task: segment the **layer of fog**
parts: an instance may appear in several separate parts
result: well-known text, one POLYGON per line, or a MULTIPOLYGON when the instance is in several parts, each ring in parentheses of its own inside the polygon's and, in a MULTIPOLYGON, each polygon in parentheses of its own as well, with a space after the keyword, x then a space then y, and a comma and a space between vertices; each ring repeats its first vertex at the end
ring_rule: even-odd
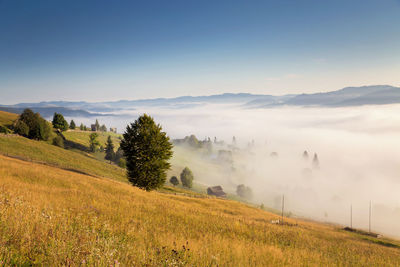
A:
POLYGON ((267 109, 247 109, 226 105, 205 105, 205 106, 183 109, 166 109, 150 107, 132 111, 127 111, 120 117, 102 117, 99 123, 118 128, 121 133, 128 122, 132 122, 139 114, 146 113, 152 115, 172 139, 194 134, 201 140, 208 137, 230 144, 234 135, 240 149, 233 153, 233 167, 215 163, 215 155, 218 149, 227 149, 227 147, 214 147, 214 152, 209 156, 191 151, 177 150, 176 158, 171 162, 178 165, 186 165, 193 170, 197 182, 209 185, 222 185, 226 191, 234 193, 236 185, 243 183, 251 187, 254 193, 253 202, 278 209, 281 205, 281 195, 285 195, 285 209, 296 215, 346 225, 350 224, 350 205, 353 205, 353 227, 368 229, 368 219, 369 201, 372 201, 372 230, 400 237, 400 140, 400 105, 369 106, 346 108, 300 108, 286 107, 267 109), (311 166, 314 153, 318 154, 320 166, 317 170, 311 166), (308 151, 310 158, 306 161, 302 156, 304 150, 308 151), (249 149, 247 144, 253 140, 255 145, 249 149), (279 157, 270 157, 271 152, 277 152, 279 157))

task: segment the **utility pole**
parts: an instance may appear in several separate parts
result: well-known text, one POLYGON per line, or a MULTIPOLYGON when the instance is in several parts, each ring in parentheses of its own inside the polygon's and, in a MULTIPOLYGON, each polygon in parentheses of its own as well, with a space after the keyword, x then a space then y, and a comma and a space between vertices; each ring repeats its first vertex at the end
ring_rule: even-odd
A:
POLYGON ((369 207, 369 234, 371 231, 371 202, 370 200, 369 207))
POLYGON ((352 230, 352 205, 351 203, 350 210, 350 227, 352 230))
POLYGON ((282 221, 282 225, 284 221, 283 217, 284 219, 284 194, 282 197, 282 215, 281 213, 282 221))

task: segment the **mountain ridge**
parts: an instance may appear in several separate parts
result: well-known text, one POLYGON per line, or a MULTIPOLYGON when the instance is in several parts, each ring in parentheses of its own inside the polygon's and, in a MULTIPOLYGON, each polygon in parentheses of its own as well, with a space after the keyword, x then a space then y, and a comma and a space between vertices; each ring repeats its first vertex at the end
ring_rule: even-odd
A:
POLYGON ((286 105, 287 106, 310 106, 333 107, 355 106, 366 105, 376 105, 400 103, 400 87, 385 85, 369 85, 371 86, 347 87, 333 91, 313 93, 309 94, 292 94, 280 95, 241 93, 227 93, 203 96, 182 96, 171 98, 159 98, 97 102, 77 101, 44 101, 33 103, 20 103, 13 105, 0 105, 0 109, 7 110, 29 108, 40 111, 45 111, 50 113, 57 108, 65 108, 64 111, 70 114, 79 114, 83 116, 101 116, 105 113, 115 112, 127 109, 133 110, 137 107, 155 107, 186 108, 204 104, 236 104, 246 108, 266 108, 286 105))

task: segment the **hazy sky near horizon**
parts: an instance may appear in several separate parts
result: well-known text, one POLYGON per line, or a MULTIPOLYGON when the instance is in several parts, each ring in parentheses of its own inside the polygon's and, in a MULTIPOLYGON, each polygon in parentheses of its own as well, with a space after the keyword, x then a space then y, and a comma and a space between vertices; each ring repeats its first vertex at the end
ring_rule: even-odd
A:
POLYGON ((333 90, 348 86, 379 84, 400 85, 400 0, 304 1, 230 1, 226 0, 210 1, 205 0, 175 1, 27 1, 0 0, 0 104, 10 104, 19 102, 53 100, 79 100, 94 101, 217 94, 227 92, 244 92, 280 95, 290 93, 308 93, 333 90))

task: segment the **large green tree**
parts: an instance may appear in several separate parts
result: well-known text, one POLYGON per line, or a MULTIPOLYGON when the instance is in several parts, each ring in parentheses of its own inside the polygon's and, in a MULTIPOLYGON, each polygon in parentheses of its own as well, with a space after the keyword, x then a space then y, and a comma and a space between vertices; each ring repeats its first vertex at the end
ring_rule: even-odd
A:
POLYGON ((123 139, 121 142, 121 148, 126 159, 128 180, 134 185, 148 191, 161 187, 165 183, 166 177, 166 171, 170 168, 170 164, 168 161, 172 156, 172 145, 169 138, 166 133, 162 131, 162 127, 154 122, 153 118, 145 114, 138 118, 135 122, 127 126, 126 131, 123 135, 123 139))
POLYGON ((19 117, 16 125, 21 127, 24 129, 18 129, 17 132, 18 133, 31 139, 44 140, 48 140, 50 136, 51 131, 51 127, 45 119, 41 117, 39 113, 35 113, 30 109, 25 109, 19 117))
POLYGON ((112 159, 113 161, 115 157, 114 146, 114 145, 112 141, 111 136, 108 136, 107 143, 106 141, 106 146, 105 151, 106 149, 106 154, 105 159, 110 161, 111 164, 112 159))
POLYGON ((65 119, 62 114, 58 113, 54 113, 53 119, 52 122, 54 128, 57 129, 61 129, 59 130, 64 131, 68 130, 69 126, 67 121, 65 119))

